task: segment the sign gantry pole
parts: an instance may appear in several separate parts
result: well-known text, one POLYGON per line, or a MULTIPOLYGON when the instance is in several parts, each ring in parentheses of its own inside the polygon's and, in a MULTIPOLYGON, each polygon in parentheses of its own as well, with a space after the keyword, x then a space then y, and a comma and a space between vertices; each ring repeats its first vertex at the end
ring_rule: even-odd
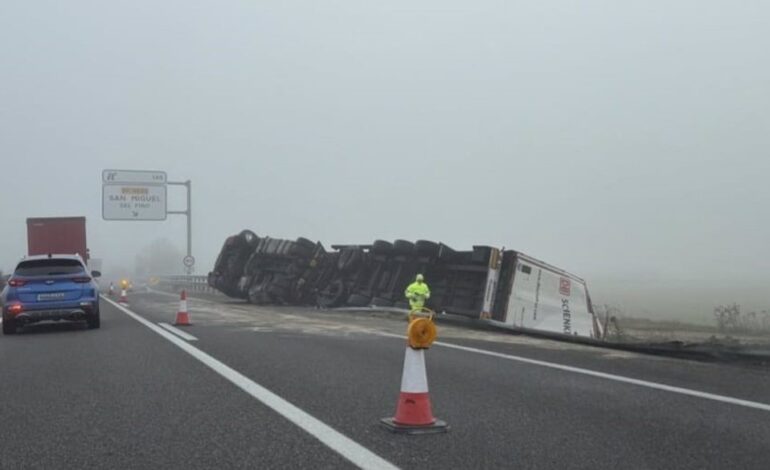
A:
POLYGON ((102 191, 102 216, 104 220, 161 221, 166 220, 168 214, 186 215, 187 219, 187 250, 183 262, 187 274, 193 274, 195 259, 192 255, 192 239, 191 190, 191 181, 177 182, 168 181, 166 173, 161 171, 127 170, 103 170, 102 175, 103 184, 102 191), (167 185, 185 186, 187 191, 187 206, 185 211, 169 211, 167 205, 167 185))
POLYGON ((168 211, 167 214, 172 214, 187 215, 187 250, 186 255, 183 261, 187 275, 192 274, 194 270, 195 259, 192 255, 192 232, 191 228, 192 224, 191 199, 191 181, 188 180, 184 182, 173 182, 169 181, 167 184, 172 185, 185 186, 187 191, 187 209, 184 211, 168 211))

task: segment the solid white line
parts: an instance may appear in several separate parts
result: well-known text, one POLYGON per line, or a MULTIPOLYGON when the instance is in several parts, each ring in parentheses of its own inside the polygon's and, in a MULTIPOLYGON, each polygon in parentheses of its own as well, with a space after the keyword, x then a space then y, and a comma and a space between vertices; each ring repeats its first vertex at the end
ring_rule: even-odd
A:
MULTIPOLYGON (((439 346, 508 360, 595 377, 659 390, 721 402, 770 412, 770 404, 752 401, 685 388, 618 375, 555 363, 485 350, 437 341, 432 344, 439 346)), ((380 335, 405 340, 404 335, 400 335, 384 332, 380 335)))
POLYGON ((256 399, 305 431, 342 456, 361 468, 368 469, 398 469, 396 466, 287 401, 230 367, 121 305, 109 299, 101 297, 112 305, 172 343, 256 399))
POLYGON ((196 337, 185 332, 167 323, 160 322, 162 323, 158 323, 161 327, 182 338, 188 341, 196 341, 197 339, 196 337))

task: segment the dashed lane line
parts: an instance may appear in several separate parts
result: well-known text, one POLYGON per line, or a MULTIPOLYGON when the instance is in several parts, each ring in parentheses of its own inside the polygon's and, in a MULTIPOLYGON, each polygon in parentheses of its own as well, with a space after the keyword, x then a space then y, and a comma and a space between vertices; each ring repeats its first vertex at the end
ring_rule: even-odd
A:
POLYGON ((157 324, 161 327, 187 341, 197 341, 196 337, 185 332, 167 323, 161 322, 157 324))
POLYGON ((397 469, 398 467, 361 445, 284 399, 213 357, 157 325, 110 299, 101 297, 119 310, 164 338, 235 385, 242 390, 314 437, 331 449, 357 466, 364 469, 397 469))

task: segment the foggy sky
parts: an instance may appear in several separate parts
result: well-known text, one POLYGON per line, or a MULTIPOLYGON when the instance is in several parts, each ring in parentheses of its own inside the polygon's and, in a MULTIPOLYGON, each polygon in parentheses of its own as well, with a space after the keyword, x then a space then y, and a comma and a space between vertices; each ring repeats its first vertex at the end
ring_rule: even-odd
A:
MULTIPOLYGON (((315 238, 325 242, 367 242, 377 238, 435 239, 459 249, 486 243, 522 251, 583 276, 602 300, 642 305, 632 286, 667 286, 673 305, 694 300, 675 297, 695 295, 670 287, 682 284, 736 286, 735 297, 728 289, 722 302, 742 301, 770 307, 764 288, 770 277, 767 174, 770 170, 770 35, 768 2, 680 1, 617 2, 613 1, 292 1, 4 1, 0 3, 0 149, 3 189, 0 199, 0 267, 8 270, 26 250, 26 217, 86 215, 92 254, 108 263, 131 265, 138 249, 164 236, 184 250, 184 218, 170 215, 167 222, 109 222, 101 220, 101 170, 108 168, 164 170, 171 180, 193 180, 193 247, 198 273, 208 272, 225 236, 249 227, 260 235, 315 238)), ((169 187, 170 209, 184 209, 184 190, 169 187)))

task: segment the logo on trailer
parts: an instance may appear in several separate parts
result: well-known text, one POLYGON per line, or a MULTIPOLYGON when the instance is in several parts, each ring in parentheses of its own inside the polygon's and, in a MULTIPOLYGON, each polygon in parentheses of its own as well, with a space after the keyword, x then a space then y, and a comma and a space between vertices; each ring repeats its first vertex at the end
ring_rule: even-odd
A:
POLYGON ((562 299, 563 326, 563 332, 569 335, 572 331, 571 324, 571 312, 568 299, 562 299))
POLYGON ((560 278, 560 282, 559 291, 561 295, 569 297, 571 292, 571 282, 569 279, 565 278, 561 277, 563 278, 560 278))

